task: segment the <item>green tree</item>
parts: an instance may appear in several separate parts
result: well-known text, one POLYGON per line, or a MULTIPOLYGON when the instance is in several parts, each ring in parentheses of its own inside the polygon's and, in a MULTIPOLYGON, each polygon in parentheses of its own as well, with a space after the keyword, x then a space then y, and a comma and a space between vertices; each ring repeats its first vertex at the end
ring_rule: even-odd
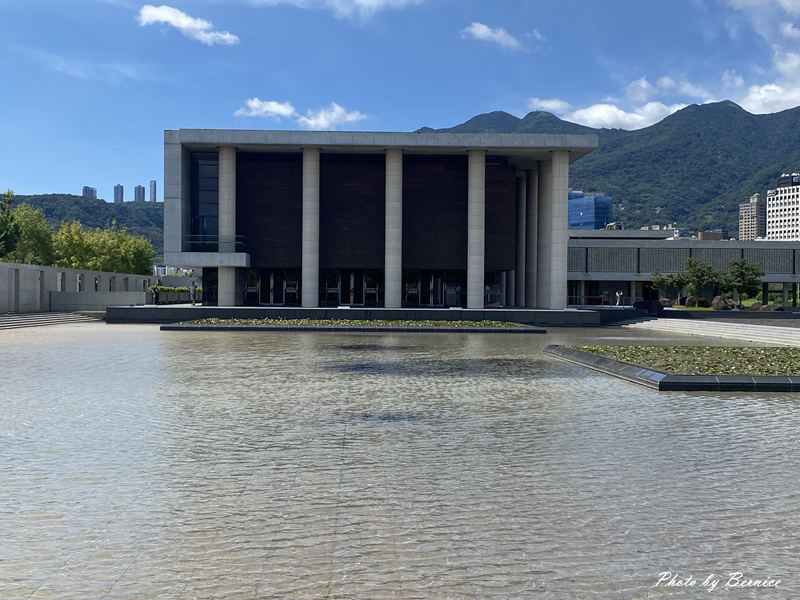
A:
POLYGON ((726 278, 722 272, 708 264, 693 258, 689 258, 686 263, 683 274, 685 281, 685 287, 688 295, 698 297, 703 289, 709 287, 724 287, 726 284, 726 278))
POLYGON ((111 227, 103 229, 87 229, 78 222, 64 223, 53 238, 57 265, 67 267, 126 273, 150 274, 154 254, 151 242, 144 237, 129 235, 125 229, 118 228, 113 222, 111 227))
POLYGON ((79 222, 73 221, 68 223, 63 223, 60 228, 53 237, 53 244, 56 258, 55 263, 58 266, 77 269, 86 268, 93 268, 89 266, 91 255, 91 251, 87 238, 86 231, 79 222))
POLYGON ((36 209, 26 204, 21 204, 14 209, 14 218, 19 228, 19 238, 15 250, 9 254, 9 258, 16 262, 43 265, 53 265, 55 258, 53 247, 53 234, 47 223, 44 213, 41 209, 36 209))
POLYGON ((682 273, 676 273, 665 276, 657 272, 654 272, 651 277, 652 284, 660 291, 664 292, 665 296, 669 298, 671 290, 675 291, 676 295, 680 296, 680 291, 686 286, 686 279, 682 273))
POLYGON ((20 232, 19 226, 16 221, 12 205, 14 195, 13 190, 9 189, 2 195, 0 202, 0 258, 10 255, 15 249, 19 240, 20 232))
POLYGON ((752 262, 743 259, 731 261, 729 272, 731 287, 741 294, 751 297, 755 297, 760 293, 762 284, 762 279, 764 272, 757 263, 752 262))

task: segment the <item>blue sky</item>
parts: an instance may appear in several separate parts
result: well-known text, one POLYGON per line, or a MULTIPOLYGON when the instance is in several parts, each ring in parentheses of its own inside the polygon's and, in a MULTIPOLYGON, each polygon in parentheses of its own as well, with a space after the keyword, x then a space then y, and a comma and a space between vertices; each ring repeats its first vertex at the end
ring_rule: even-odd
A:
POLYGON ((0 20, 4 31, 0 47, 1 107, 0 186, 21 193, 80 192, 83 185, 97 186, 99 196, 111 200, 114 183, 124 184, 127 201, 132 199, 134 185, 158 179, 161 199, 163 129, 189 128, 413 130, 421 126, 447 127, 483 112, 500 109, 521 116, 534 109, 548 110, 566 119, 590 125, 634 129, 646 126, 687 104, 731 98, 752 112, 765 113, 800 105, 800 0, 559 0, 168 0, 149 3, 131 0, 0 0, 0 20))

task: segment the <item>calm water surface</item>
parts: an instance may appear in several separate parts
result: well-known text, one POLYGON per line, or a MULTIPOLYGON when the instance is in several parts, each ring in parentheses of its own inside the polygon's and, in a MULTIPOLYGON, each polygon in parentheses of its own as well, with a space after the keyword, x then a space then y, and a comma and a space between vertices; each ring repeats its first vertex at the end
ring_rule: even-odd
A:
POLYGON ((542 356, 545 343, 640 340, 663 344, 669 337, 616 330, 554 330, 546 336, 497 335, 160 332, 156 327, 88 324, 0 332, 0 598, 421 598, 800 598, 800 395, 659 393, 542 356), (782 579, 777 590, 715 590, 653 588, 663 570, 700 579, 739 570, 752 577, 782 579))

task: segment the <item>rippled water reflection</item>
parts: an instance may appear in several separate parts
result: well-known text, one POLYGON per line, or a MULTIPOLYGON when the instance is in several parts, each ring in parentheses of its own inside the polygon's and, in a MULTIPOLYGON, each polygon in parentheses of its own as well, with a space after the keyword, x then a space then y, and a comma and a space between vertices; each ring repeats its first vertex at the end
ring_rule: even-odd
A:
POLYGON ((0 596, 4 598, 602 598, 715 597, 703 591, 652 589, 660 571, 670 570, 701 577, 738 570, 753 576, 782 578, 778 591, 732 590, 735 598, 793 598, 800 594, 800 489, 797 450, 800 439, 800 397, 786 395, 658 393, 544 357, 540 349, 547 343, 586 341, 594 336, 636 338, 637 333, 565 330, 542 336, 301 333, 230 333, 160 332, 154 327, 90 325, 20 330, 0 333, 3 408, 0 418, 0 596))

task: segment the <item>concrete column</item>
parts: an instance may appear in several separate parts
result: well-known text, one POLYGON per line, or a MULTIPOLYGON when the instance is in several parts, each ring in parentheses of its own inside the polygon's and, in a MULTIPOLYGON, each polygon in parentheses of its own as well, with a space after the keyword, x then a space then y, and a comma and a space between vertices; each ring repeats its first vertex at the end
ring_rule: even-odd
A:
POLYGON ((782 290, 782 306, 784 310, 788 308, 789 304, 789 287, 792 284, 787 283, 783 283, 782 290))
POLYGON ((303 148, 302 200, 302 263, 301 280, 302 307, 311 308, 318 307, 319 301, 319 191, 320 169, 320 152, 318 148, 303 148))
POLYGON ((507 306, 507 299, 508 301, 507 292, 507 271, 501 271, 501 298, 500 303, 503 307, 507 306))
POLYGON ((537 307, 538 273, 538 249, 537 245, 539 235, 538 231, 539 215, 539 172, 538 168, 526 170, 526 184, 525 237, 526 245, 524 303, 520 306, 531 308, 537 307))
POLYGON ((762 282, 762 297, 761 302, 765 305, 769 303, 769 284, 767 283, 762 282))
POLYGON ((584 280, 580 280, 579 285, 579 293, 580 299, 578 303, 582 305, 585 304, 585 282, 584 280))
POLYGON ((567 197, 569 162, 569 152, 560 150, 551 152, 551 160, 540 163, 539 189, 538 260, 537 304, 542 308, 562 310, 566 307, 567 283, 567 197))
POLYGON ((517 185, 516 212, 516 261, 514 273, 514 295, 511 299, 516 307, 525 307, 526 243, 526 177, 523 175, 516 178, 517 185))
POLYGON ((384 304, 385 308, 400 308, 402 304, 402 205, 403 157, 401 149, 390 149, 386 151, 385 182, 385 249, 384 272, 385 283, 384 304))
POLYGON ((220 146, 219 151, 219 243, 218 252, 235 252, 236 218, 236 148, 231 146, 220 146))
POLYGON ((467 308, 474 309, 483 309, 484 305, 485 223, 485 159, 486 151, 479 149, 468 150, 468 245, 467 268, 467 308))
POLYGON ((236 306, 237 302, 236 271, 236 267, 218 267, 218 306, 223 307, 227 307, 236 306))
POLYGON ((507 278, 507 299, 510 306, 517 306, 516 301, 516 275, 515 270, 509 270, 507 278))

